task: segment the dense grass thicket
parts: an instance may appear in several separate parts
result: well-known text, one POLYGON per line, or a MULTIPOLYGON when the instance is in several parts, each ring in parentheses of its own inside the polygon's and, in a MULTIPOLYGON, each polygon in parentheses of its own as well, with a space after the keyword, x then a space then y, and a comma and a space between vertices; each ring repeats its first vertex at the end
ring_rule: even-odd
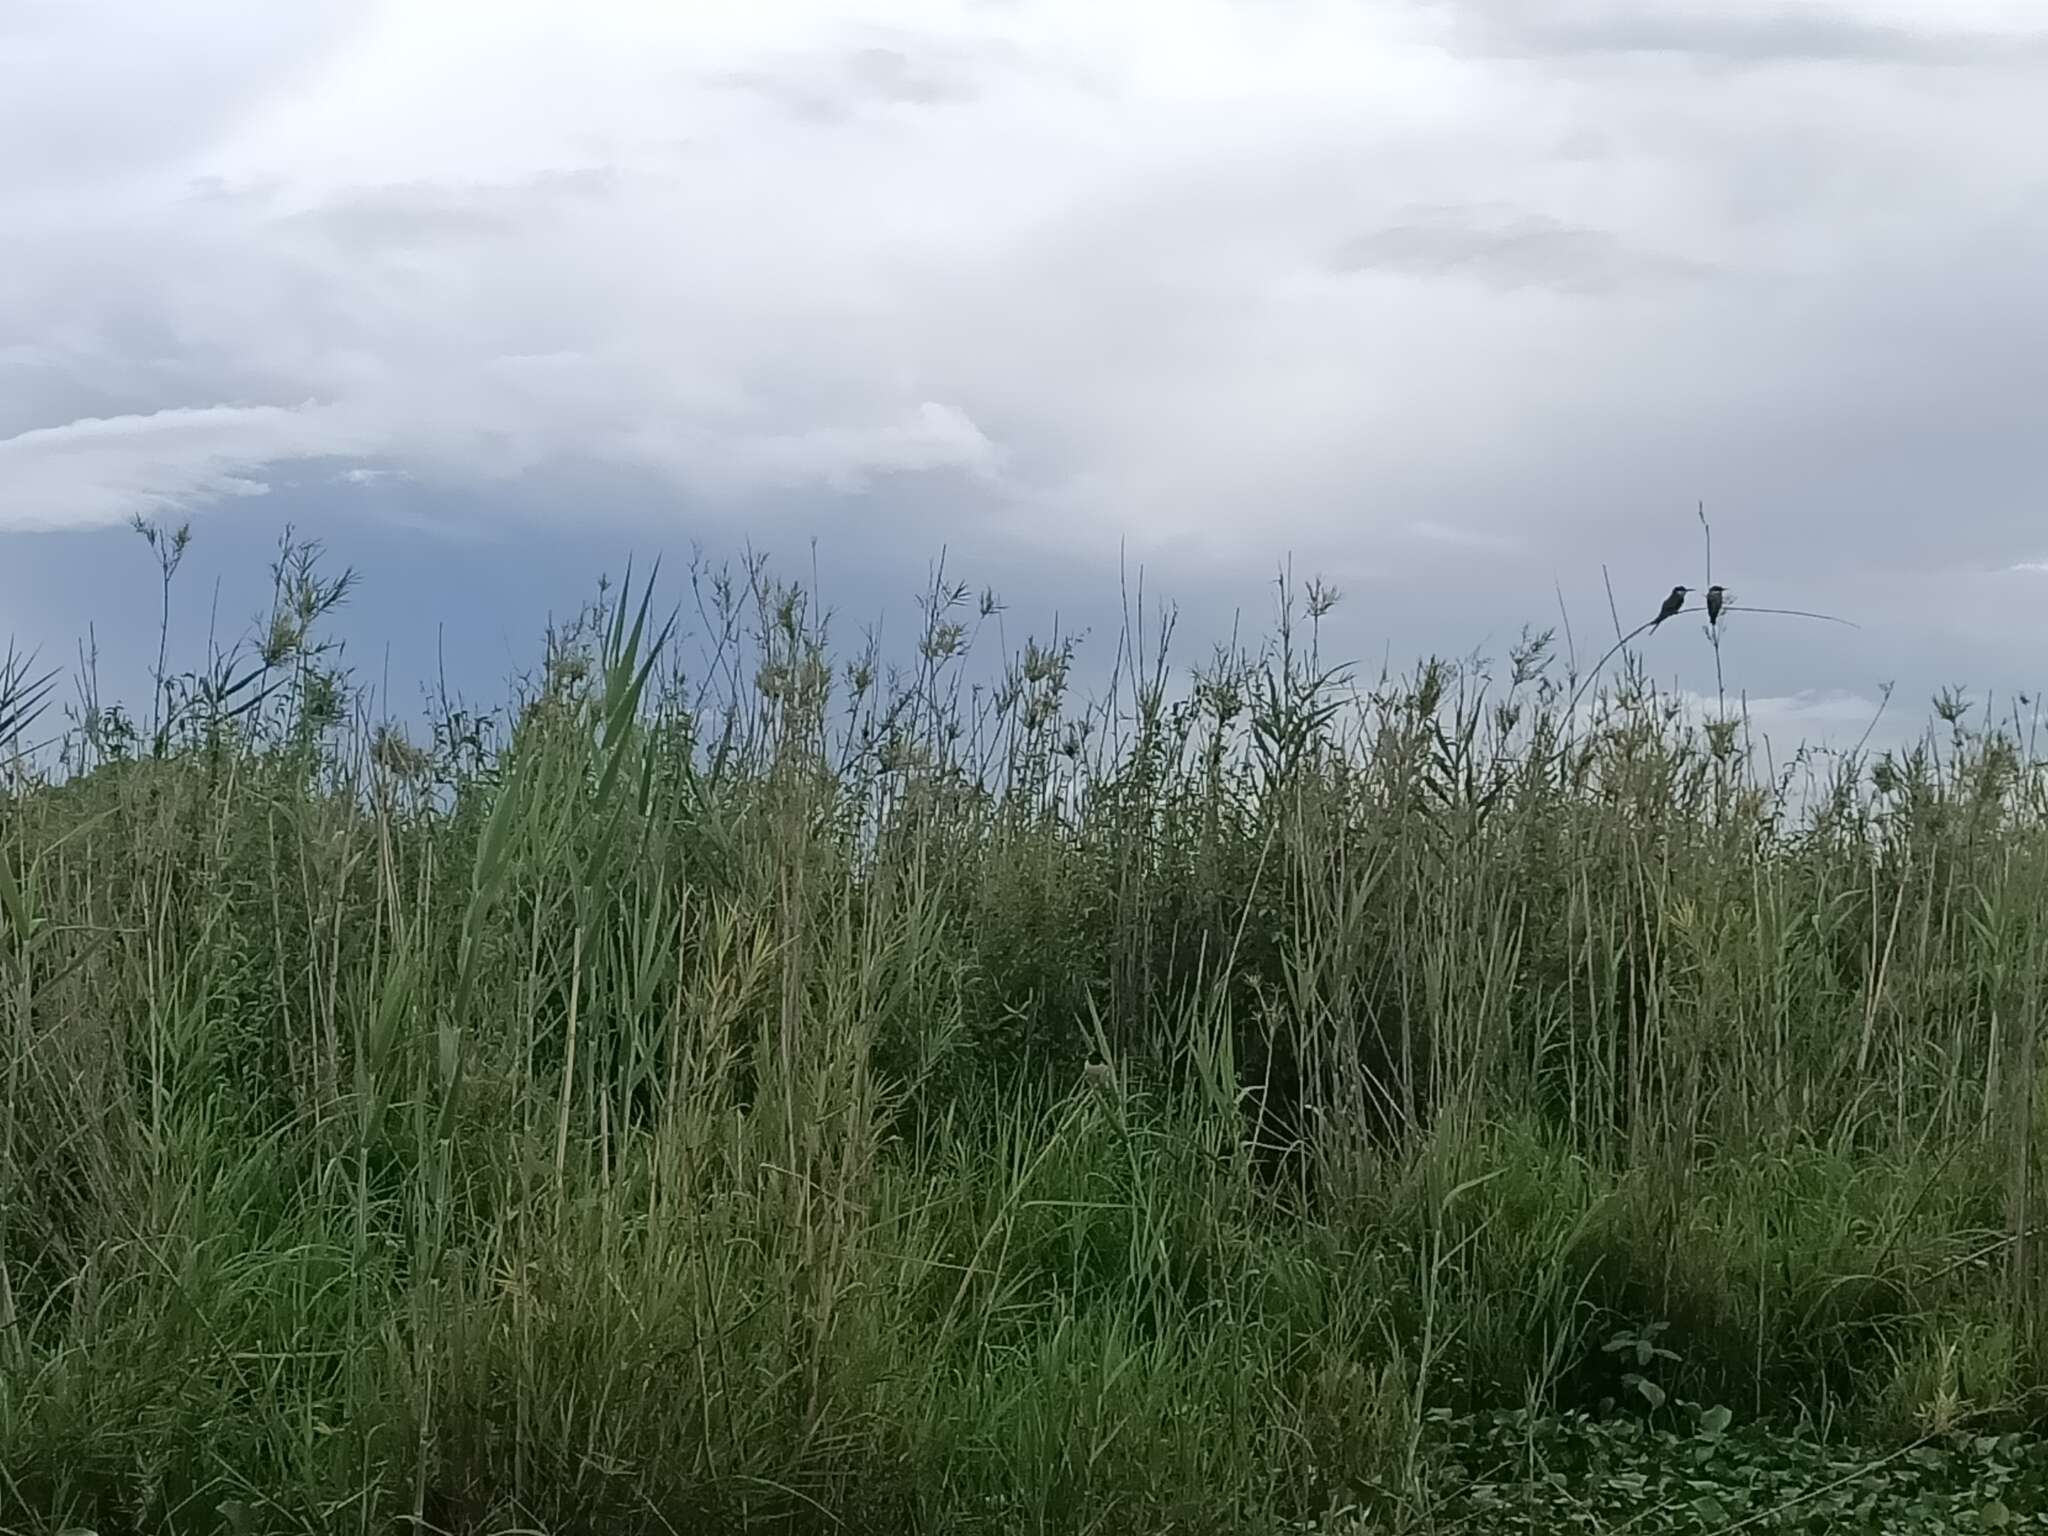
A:
POLYGON ((2029 744, 1950 701, 1912 754, 1762 765, 1739 725, 1694 722, 1624 665, 1573 710, 1569 665, 1534 637, 1491 675, 1467 665, 1362 683, 1318 654, 1326 590, 1285 599, 1271 642, 1179 666, 1159 624, 1133 616, 1100 699, 1070 697, 1071 642, 1004 648, 996 605, 941 586, 906 665, 837 650, 811 600, 758 567, 694 575, 675 621, 633 581, 547 640, 544 665, 495 716, 440 703, 429 729, 378 727, 319 633, 347 586, 288 550, 269 628, 128 712, 81 692, 69 720, 17 659, 0 679, 0 725, 42 754, 10 758, 0 807, 0 1529, 696 1532, 729 1529, 1246 1532, 1430 1525, 1461 1474, 1436 1430, 1502 1409, 1898 1444, 1952 1429, 2031 1429, 2048 1376, 2038 1045, 2048 966, 2048 798, 2029 744))

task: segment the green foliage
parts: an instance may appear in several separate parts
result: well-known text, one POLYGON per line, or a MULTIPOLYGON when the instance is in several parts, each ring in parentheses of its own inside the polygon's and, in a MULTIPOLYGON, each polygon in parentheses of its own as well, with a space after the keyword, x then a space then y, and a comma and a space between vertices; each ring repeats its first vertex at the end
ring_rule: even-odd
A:
MULTIPOLYGON (((1285 594, 1274 639, 1179 676, 1139 611, 1099 700, 1073 698, 1074 642, 1035 643, 976 672, 998 603, 941 579, 911 660, 839 659, 812 599, 763 567, 693 572, 687 625, 631 578, 561 630, 502 715, 444 705, 420 741, 370 714, 320 626, 350 588, 287 539, 267 615, 247 643, 158 682, 148 731, 91 686, 53 753, 10 749, 0 791, 0 1528, 38 1530, 961 1530, 1709 1529, 1811 1518, 2025 1525, 2044 1504, 2032 1440, 2047 1379, 2037 1041, 2048 951, 2048 802, 2018 730, 1970 729, 1957 699, 1915 752, 1756 775, 1727 725, 1700 730, 1633 676, 1583 711, 1540 635, 1516 646, 1506 679, 1438 662, 1366 683, 1320 654, 1330 589, 1285 594)), ((46 710, 47 679, 10 658, 0 714, 15 735, 46 710)), ((146 529, 169 603, 188 535, 146 529)))
POLYGON ((1736 1530, 1930 1533, 2048 1529, 2048 1447, 2018 1437, 1953 1433, 1874 1453, 1849 1451, 1803 1436, 1729 1427, 1735 1422, 1729 1409, 1698 1409, 1676 1428, 1652 1429, 1635 1420, 1541 1419, 1507 1410, 1433 1425, 1450 1452, 1442 1465, 1443 1495, 1432 1515, 1449 1529, 1486 1533, 1625 1530, 1652 1533, 1713 1533, 1736 1530))

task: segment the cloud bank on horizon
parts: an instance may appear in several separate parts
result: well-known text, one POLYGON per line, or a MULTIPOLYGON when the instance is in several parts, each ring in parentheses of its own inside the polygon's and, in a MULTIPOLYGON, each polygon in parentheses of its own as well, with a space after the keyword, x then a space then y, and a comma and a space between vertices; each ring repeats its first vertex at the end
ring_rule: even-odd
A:
POLYGON ((1404 0, 1377 7, 1318 0, 962 0, 712 7, 521 0, 301 4, 259 12, 221 0, 27 0, 0 17, 0 536, 30 535, 274 498, 310 477, 346 493, 464 494, 598 471, 644 486, 646 505, 742 531, 767 507, 862 518, 869 542, 933 526, 890 521, 895 503, 945 507, 943 527, 1042 557, 1112 569, 1126 543, 1201 579, 1301 550, 1361 597, 1453 625, 1453 649, 1515 602, 1541 623, 1554 578, 1582 584, 1602 566, 1654 593, 1695 556, 1693 498, 1714 510, 1718 557, 1807 604, 1884 616, 1888 663, 1982 666, 2019 678, 2047 636, 2040 406, 2048 380, 2047 24, 2034 0, 1404 0))

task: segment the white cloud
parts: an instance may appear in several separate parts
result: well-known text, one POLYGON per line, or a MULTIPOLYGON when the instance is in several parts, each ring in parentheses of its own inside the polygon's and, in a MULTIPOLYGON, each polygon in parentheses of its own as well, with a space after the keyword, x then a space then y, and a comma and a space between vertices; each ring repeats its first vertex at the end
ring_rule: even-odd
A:
POLYGON ((1807 690, 1787 695, 1748 697, 1740 694, 1718 700, 1713 696, 1693 692, 1682 695, 1686 708, 1701 718, 1721 718, 1725 715, 1743 715, 1755 721, 1777 724, 1822 725, 1867 727, 1886 705, 1881 698, 1845 689, 1807 690))
POLYGON ((295 408, 220 406, 108 418, 89 418, 0 439, 0 530, 87 526, 176 511, 216 498, 265 495, 270 487, 250 473, 266 464, 348 451, 356 439, 344 412, 312 404, 295 408))
POLYGON ((1805 690, 1782 695, 1748 695, 1735 688, 1722 694, 1680 689, 1674 697, 1686 722, 1698 729, 1718 720, 1737 724, 1738 742, 1750 752, 1753 764, 1762 769, 1787 766, 1792 754, 1808 748, 1830 753, 1894 749, 1918 737, 1926 727, 1926 715, 1916 702, 1888 699, 1878 692, 1834 688, 1805 690))
POLYGON ((986 479, 996 474, 1001 453, 962 411, 946 405, 927 401, 897 421, 864 429, 834 427, 793 434, 742 439, 738 459, 746 469, 787 485, 821 481, 839 490, 855 491, 869 489, 876 477, 952 468, 986 479))
MULTIPOLYGON (((1767 689, 1789 694, 1819 657, 1858 676, 1934 654, 1934 614, 1974 602, 1964 577, 2030 559, 2040 496, 2035 416, 2048 323, 2039 277, 2048 146, 2034 129, 2048 65, 2027 4, 1511 5, 1504 0, 1418 0, 1412 4, 887 0, 714 7, 511 0, 303 7, 258 19, 218 0, 43 6, 0 43, 0 129, 53 150, 0 161, 0 335, 23 339, 0 350, 0 527, 82 525, 287 483, 292 460, 333 458, 415 477, 408 494, 593 465, 642 477, 698 519, 863 492, 879 538, 895 499, 951 497, 949 516, 1081 560, 1114 561, 1122 544, 1226 573, 1295 553, 1338 577, 1376 621, 1469 634, 1554 611, 1553 580, 1604 620, 1603 566, 1623 593, 1663 591, 1695 563, 1693 498, 1715 511, 1716 567, 1804 606, 1893 616, 1895 628, 1756 646, 1767 689)), ((2015 666, 2036 652, 2048 619, 2000 610, 2015 666)))

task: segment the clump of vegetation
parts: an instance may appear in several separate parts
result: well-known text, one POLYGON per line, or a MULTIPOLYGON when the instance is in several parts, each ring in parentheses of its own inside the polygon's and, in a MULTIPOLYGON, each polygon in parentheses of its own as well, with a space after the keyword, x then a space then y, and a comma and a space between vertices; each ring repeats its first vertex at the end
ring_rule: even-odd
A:
MULTIPOLYGON (((8 764, 0 817, 0 1526, 112 1531, 549 1530, 1262 1531, 1649 1521, 1761 1524, 1849 1466, 1833 1515, 2032 1520, 2041 1482, 2030 1440, 2048 1379, 2037 1044, 2048 963, 2048 802, 2023 740, 1949 700, 1916 750, 1757 772, 1734 726, 1700 724, 1627 671, 1589 707, 1540 635, 1494 675, 1437 662, 1368 684, 1325 661, 1317 633, 1335 593, 1285 591, 1273 640, 1177 674, 1161 627, 1132 622, 1101 698, 1073 696, 1074 642, 1034 643, 977 673, 996 601, 941 582, 913 659, 838 653, 810 596, 759 566, 693 573, 694 611, 673 625, 631 578, 558 633, 502 713, 439 700, 423 730, 373 721, 321 627, 349 585, 289 543, 268 617, 245 646, 159 682, 145 723, 93 690, 38 754, 49 677, 11 654, 0 679, 8 764)), ((185 539, 156 534, 167 602, 185 539)))

